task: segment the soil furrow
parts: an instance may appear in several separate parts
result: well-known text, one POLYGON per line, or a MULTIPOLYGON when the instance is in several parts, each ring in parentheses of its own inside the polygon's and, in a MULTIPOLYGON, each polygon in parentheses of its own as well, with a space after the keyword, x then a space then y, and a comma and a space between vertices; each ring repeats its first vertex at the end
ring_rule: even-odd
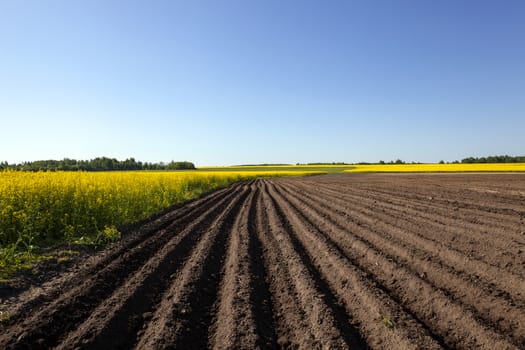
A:
POLYGON ((277 348, 277 338, 275 316, 275 306, 273 303, 269 283, 268 270, 263 259, 263 248, 262 243, 258 237, 258 231, 262 232, 267 229, 260 225, 257 216, 257 205, 260 204, 260 181, 255 188, 255 192, 253 201, 250 207, 247 225, 248 231, 248 251, 250 260, 249 267, 252 277, 250 281, 250 304, 252 306, 255 317, 256 333, 260 336, 256 345, 262 349, 273 349, 277 348))
MULTIPOLYGON (((360 199, 380 201, 381 205, 390 204, 392 208, 410 210, 419 214, 426 214, 430 213, 435 214, 435 218, 448 223, 461 224, 467 223, 479 230, 483 230, 487 224, 492 229, 501 229, 511 235, 515 234, 514 230, 519 223, 520 214, 513 212, 512 214, 504 213, 492 213, 490 207, 478 206, 478 209, 470 209, 461 202, 457 200, 451 201, 444 201, 432 196, 414 199, 406 196, 402 193, 395 193, 385 192, 378 189, 371 191, 356 188, 344 192, 345 195, 351 195, 360 199)), ((322 186, 323 189, 341 194, 341 191, 329 186, 322 186)))
MULTIPOLYGON (((408 214, 407 220, 415 219, 414 216, 421 217, 429 224, 438 223, 455 232, 463 233, 468 229, 474 236, 484 240, 491 239, 494 245, 500 242, 492 238, 490 232, 496 230, 501 233, 508 236, 509 239, 518 238, 517 234, 519 229, 519 225, 520 215, 491 214, 489 208, 474 210, 465 209, 458 201, 451 201, 444 203, 436 204, 437 200, 435 197, 427 195, 423 200, 414 201, 400 194, 385 194, 380 191, 376 190, 372 192, 367 192, 356 188, 346 192, 342 195, 359 201, 363 200, 388 207, 390 210, 399 211, 404 215, 408 214)), ((324 189, 331 192, 335 195, 341 194, 341 191, 329 186, 319 186, 324 189)), ((458 237, 462 237, 461 233, 458 237)))
POLYGON ((227 250, 226 259, 224 263, 224 276, 222 280, 219 293, 216 318, 210 330, 211 336, 211 349, 230 349, 245 346, 252 349, 261 348, 256 327, 256 317, 251 306, 251 282, 249 259, 249 247, 251 238, 247 229, 249 213, 254 205, 255 190, 253 188, 249 195, 232 227, 232 231, 227 250))
MULTIPOLYGON (((426 238, 420 234, 421 228, 417 231, 415 227, 404 225, 404 221, 398 220, 386 210, 378 211, 362 206, 358 203, 349 203, 338 199, 332 196, 324 196, 330 198, 330 205, 324 205, 331 210, 337 210, 338 214, 344 216, 349 223, 364 227, 383 235, 388 235, 390 239, 398 241, 409 246, 411 250, 419 251, 423 254, 442 265, 467 275, 474 281, 482 279, 489 285, 493 285, 520 301, 524 301, 525 281, 519 276, 510 272, 503 271, 482 261, 477 260, 439 242, 426 238)), ((307 196, 315 195, 312 191, 301 187, 302 195, 307 196)))
MULTIPOLYGON (((452 245, 465 254, 470 255, 474 254, 476 258, 510 271, 516 271, 516 268, 520 268, 520 264, 505 255, 510 245, 516 240, 525 242, 521 237, 516 237, 515 232, 521 230, 518 223, 513 224, 511 228, 501 229, 500 227, 495 228, 491 222, 469 222, 463 216, 458 214, 459 208, 451 206, 445 209, 445 214, 440 213, 444 210, 431 207, 426 207, 422 205, 413 208, 407 200, 397 198, 393 199, 377 196, 368 196, 360 195, 358 190, 343 194, 333 189, 324 189, 331 198, 337 198, 343 200, 349 204, 368 204, 367 208, 377 211, 383 210, 403 221, 408 225, 415 225, 419 227, 423 224, 429 229, 423 230, 415 229, 430 240, 436 240, 436 236, 431 236, 430 232, 440 232, 439 241, 448 245, 452 245), (501 241, 501 236, 494 236, 494 231, 504 235, 508 233, 509 239, 501 241)), ((475 221, 485 213, 477 213, 475 221)))
MULTIPOLYGON (((465 339, 467 335, 473 335, 485 345, 487 337, 493 338, 499 336, 492 333, 486 326, 491 323, 498 325, 504 332, 512 334, 517 345, 525 341, 525 329, 520 320, 523 310, 512 308, 511 304, 475 291, 475 288, 464 283, 457 285, 453 290, 462 300, 459 304, 454 300, 449 300, 451 296, 448 292, 441 290, 422 276, 433 274, 441 281, 447 281, 449 287, 451 282, 459 282, 447 276, 439 276, 447 272, 439 269, 433 270, 425 266, 424 273, 413 271, 410 264, 413 260, 407 265, 403 263, 407 256, 403 249, 390 250, 389 240, 373 239, 375 234, 369 231, 363 235, 354 236, 353 231, 346 229, 332 219, 328 219, 331 215, 317 206, 303 203, 298 193, 291 193, 288 188, 278 188, 284 193, 284 197, 300 215, 304 214, 303 220, 316 228, 343 250, 346 255, 359 264, 360 267, 369 272, 383 285, 390 295, 394 296, 404 304, 436 334, 446 334, 449 338, 456 337, 447 342, 452 346, 459 347, 460 339, 465 339), (483 314, 490 322, 482 321, 478 323, 478 314, 472 310, 476 306, 476 301, 483 302, 483 308, 479 308, 478 312, 483 314), (468 300, 472 308, 465 308, 462 302, 468 300), (447 328, 443 329, 441 325, 443 320, 448 320, 447 328), (421 299, 431 300, 427 305, 420 303, 421 299), (372 239, 377 245, 371 244, 366 238, 372 239), (439 322, 434 321, 434 314, 438 315, 439 322), (452 333, 448 332, 449 327, 456 330, 452 333), (411 289, 416 289, 419 293, 412 293, 411 289)), ((479 346, 478 344, 461 344, 462 347, 479 346)), ((414 264, 424 264, 424 260, 414 264)))
POLYGON ((458 220, 471 223, 474 225, 488 225, 495 228, 503 228, 505 232, 512 234, 512 230, 519 221, 520 217, 524 215, 523 207, 518 210, 503 213, 496 211, 486 202, 482 205, 477 204, 477 209, 472 209, 468 203, 463 203, 463 197, 458 195, 457 191, 453 196, 444 197, 438 193, 434 193, 431 197, 426 187, 427 192, 416 196, 411 192, 396 187, 395 192, 390 190, 381 184, 372 188, 358 184, 342 189, 341 186, 334 186, 335 184, 324 183, 319 185, 320 188, 336 191, 340 193, 350 193, 370 200, 373 199, 378 200, 382 203, 396 201, 404 207, 410 207, 421 212, 423 208, 427 208, 427 212, 440 212, 441 218, 446 218, 451 215, 458 220), (449 210, 452 208, 456 209, 453 211, 449 210))
POLYGON ((441 348, 438 341, 432 338, 428 332, 393 300, 370 281, 367 273, 361 270, 339 252, 313 228, 308 226, 297 216, 295 211, 274 190, 270 189, 273 205, 279 212, 281 216, 285 216, 290 223, 288 235, 295 237, 297 241, 316 265, 326 282, 346 306, 349 314, 354 315, 360 326, 361 333, 366 335, 368 344, 374 347, 414 349, 419 348, 441 348), (396 319, 397 327, 388 328, 384 323, 385 319, 396 319))
MULTIPOLYGON (((432 192, 436 201, 448 204, 453 203, 472 205, 479 205, 480 201, 484 203, 482 208, 489 208, 491 212, 506 212, 510 214, 523 213, 524 209, 518 202, 525 200, 525 190, 522 184, 522 175, 515 174, 502 176, 499 180, 507 185, 505 187, 497 186, 490 190, 495 175, 482 176, 478 175, 469 176, 469 183, 464 182, 467 176, 456 176, 459 180, 455 187, 453 182, 454 176, 441 176, 436 182, 436 176, 427 181, 422 181, 422 176, 405 176, 399 177, 363 176, 352 184, 336 181, 338 189, 345 191, 349 189, 354 190, 358 188, 373 193, 381 192, 386 195, 401 196, 413 201, 424 200, 428 198, 428 193, 432 192), (474 187, 477 180, 481 180, 480 187, 474 187), (511 187, 507 186, 511 182, 517 186, 511 187), (378 181, 379 178, 388 179, 385 181, 378 181), (395 181, 395 188, 391 185, 395 181)), ((328 181, 323 185, 334 185, 334 182, 328 181)))
POLYGON ((178 347, 183 348, 207 348, 209 339, 208 330, 211 324, 214 311, 213 307, 218 297, 222 266, 233 222, 239 215, 239 210, 249 194, 249 186, 245 186, 243 193, 230 202, 227 208, 216 217, 212 224, 190 256, 179 271, 170 280, 171 284, 164 294, 162 300, 153 314, 150 322, 144 324, 145 330, 138 333, 140 337, 136 345, 137 349, 151 348, 162 349, 178 347))
POLYGON ((337 318, 334 314, 334 309, 330 307, 329 302, 319 289, 299 253, 294 248, 280 218, 277 214, 268 196, 266 185, 264 185, 258 207, 258 219, 262 230, 258 232, 263 249, 270 282, 270 289, 274 298, 275 309, 278 323, 278 346, 284 348, 308 348, 345 349, 352 340, 337 327, 337 318))
MULTIPOLYGON (((367 348, 366 342, 362 337, 358 330, 356 322, 352 320, 343 307, 339 303, 336 296, 332 292, 327 283, 320 277, 319 272, 302 248, 295 236, 289 234, 289 240, 294 250, 299 256, 303 265, 306 267, 311 277, 314 281, 316 287, 321 293, 326 304, 331 308, 334 315, 337 328, 339 328, 343 335, 346 343, 351 349, 363 349, 367 348)), ((277 211, 273 214, 278 214, 281 220, 281 224, 288 233, 291 229, 289 221, 279 212, 277 207, 273 206, 269 206, 277 211)))
MULTIPOLYGON (((321 192, 315 192, 302 186, 296 187, 294 183, 290 183, 291 186, 299 191, 303 197, 308 198, 309 201, 317 201, 320 207, 342 218, 343 224, 357 231, 365 229, 369 230, 384 238, 403 246, 409 251, 414 254, 419 254, 423 260, 431 260, 435 263, 439 263, 452 272, 460 275, 477 285, 483 283, 490 290, 494 290, 494 293, 508 295, 508 289, 517 291, 520 302, 523 305, 523 300, 520 293, 522 292, 519 287, 513 286, 509 287, 505 285, 499 287, 499 290, 493 282, 493 277, 499 277, 503 273, 511 284, 516 280, 519 285, 520 277, 518 272, 512 270, 508 275, 501 271, 495 273, 489 281, 480 280, 480 275, 472 274, 468 274, 464 271, 460 271, 456 270, 458 265, 454 263, 446 263, 446 260, 442 261, 434 257, 430 258, 437 251, 441 251, 445 249, 451 249, 455 253, 455 249, 444 245, 443 243, 432 240, 428 241, 423 236, 423 243, 429 249, 417 248, 418 236, 420 231, 422 231, 422 227, 404 226, 399 223, 404 219, 390 214, 389 210, 375 210, 371 206, 365 209, 361 208, 361 203, 356 202, 354 203, 337 199, 334 195, 321 192), (326 198, 330 198, 330 205, 327 205, 326 198), (413 232, 413 236, 409 235, 413 232)), ((464 255, 463 260, 476 260, 470 255, 464 255)), ((497 266, 483 265, 496 272, 497 266)), ((435 232, 430 229, 426 229, 430 232, 435 232)), ((439 231, 439 237, 441 237, 441 231, 439 231)), ((479 243, 477 247, 482 246, 479 243)), ((477 272, 476 268, 473 272, 477 272)))
MULTIPOLYGON (((478 192, 465 189, 459 189, 449 190, 440 188, 440 196, 435 198, 435 202, 447 207, 451 204, 455 204, 460 205, 463 209, 468 209, 485 211, 490 214, 497 214, 506 215, 508 219, 524 213, 523 208, 516 204, 516 197, 512 198, 507 198, 498 196, 491 193, 490 196, 486 195, 482 195, 478 192), (479 204, 479 199, 483 197, 490 198, 490 203, 479 204), (459 192, 461 197, 456 197, 459 192), (449 199, 454 196, 453 200, 449 199)), ((413 203, 420 201, 424 202, 428 197, 424 190, 420 190, 416 187, 402 187, 398 186, 394 191, 392 188, 382 186, 379 190, 377 187, 362 187, 370 191, 390 196, 398 196, 400 195, 413 203)))
POLYGON ((337 215, 332 206, 330 211, 322 206, 327 202, 328 198, 315 199, 310 196, 308 202, 303 201, 305 192, 294 192, 291 186, 287 186, 283 188, 289 199, 295 198, 296 203, 302 203, 304 209, 311 213, 308 218, 317 222, 324 223, 327 227, 322 231, 331 236, 336 233, 340 238, 341 243, 362 246, 364 257, 370 248, 383 255, 386 260, 394 262, 441 290, 445 295, 462 304, 484 320, 483 322, 513 336, 516 342, 521 343, 525 341, 525 325, 521 321, 521 317, 525 312, 525 308, 522 302, 513 299, 502 290, 497 290, 492 286, 484 285, 476 281, 465 280, 455 274, 453 270, 448 270, 434 261, 402 244, 397 244, 391 237, 379 234, 365 227, 351 224, 344 217, 337 215))

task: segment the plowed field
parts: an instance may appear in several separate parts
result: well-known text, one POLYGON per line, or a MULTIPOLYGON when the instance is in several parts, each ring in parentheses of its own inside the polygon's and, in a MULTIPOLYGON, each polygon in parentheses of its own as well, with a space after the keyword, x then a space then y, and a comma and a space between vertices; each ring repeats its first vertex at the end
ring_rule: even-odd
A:
POLYGON ((0 349, 78 348, 87 349, 121 348, 242 349, 270 348, 333 349, 357 348, 390 349, 525 349, 525 174, 428 175, 332 175, 303 178, 266 179, 237 184, 216 192, 140 227, 114 249, 93 257, 74 270, 58 277, 38 289, 19 296, 19 302, 11 307, 10 320, 1 326, 0 349))

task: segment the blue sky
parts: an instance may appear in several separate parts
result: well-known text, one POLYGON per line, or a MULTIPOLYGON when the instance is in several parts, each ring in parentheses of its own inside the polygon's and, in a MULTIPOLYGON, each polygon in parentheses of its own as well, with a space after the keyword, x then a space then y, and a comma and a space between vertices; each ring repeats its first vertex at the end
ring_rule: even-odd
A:
POLYGON ((48 1, 0 1, 0 160, 15 162, 40 159, 88 159, 100 156, 156 161, 189 160, 201 165, 335 161, 357 162, 399 159, 428 162, 496 154, 525 155, 525 1, 433 1, 429 0, 303 1, 198 1, 48 1))

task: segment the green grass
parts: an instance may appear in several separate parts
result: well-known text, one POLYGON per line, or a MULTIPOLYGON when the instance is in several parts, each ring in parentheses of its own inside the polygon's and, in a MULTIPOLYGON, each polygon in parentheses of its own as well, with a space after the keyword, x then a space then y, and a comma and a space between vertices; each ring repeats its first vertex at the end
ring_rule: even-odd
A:
POLYGON ((224 172, 233 171, 250 172, 273 171, 303 172, 322 172, 327 174, 340 173, 350 170, 354 169, 356 167, 353 165, 263 165, 259 166, 233 166, 211 167, 200 167, 196 170, 205 172, 210 171, 217 172, 226 171, 224 172))

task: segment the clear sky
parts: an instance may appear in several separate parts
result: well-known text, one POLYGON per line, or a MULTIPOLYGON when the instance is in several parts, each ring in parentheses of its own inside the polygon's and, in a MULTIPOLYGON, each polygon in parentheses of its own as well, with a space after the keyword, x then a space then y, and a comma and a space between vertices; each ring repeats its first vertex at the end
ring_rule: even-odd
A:
POLYGON ((525 155, 525 1, 444 0, 380 1, 241 0, 135 1, 88 0, 84 1, 26 1, 0 0, 0 161, 18 162, 27 160, 72 158, 85 159, 104 156, 152 161, 191 160, 198 165, 395 160, 433 162, 496 154, 525 155))

